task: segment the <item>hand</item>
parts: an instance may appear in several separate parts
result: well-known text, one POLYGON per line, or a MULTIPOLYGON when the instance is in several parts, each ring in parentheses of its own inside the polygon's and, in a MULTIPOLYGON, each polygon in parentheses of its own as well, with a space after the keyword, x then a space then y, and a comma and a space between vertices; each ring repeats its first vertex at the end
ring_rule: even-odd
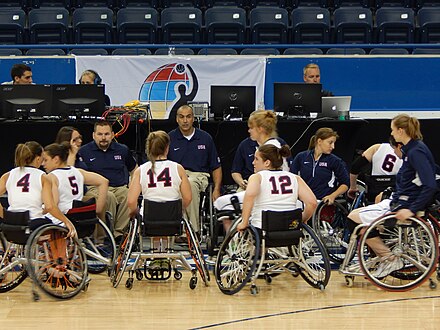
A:
POLYGON ((73 224, 69 221, 67 224, 66 222, 66 226, 68 230, 68 232, 67 236, 73 238, 77 238, 77 233, 76 229, 73 224))
POLYGON ((410 217, 414 216, 414 214, 411 210, 407 209, 401 209, 397 211, 395 215, 395 218, 402 221, 408 219, 410 217))
POLYGON ((214 189, 212 195, 212 200, 214 201, 220 197, 221 195, 220 189, 214 189))
POLYGON ((356 195, 359 191, 357 188, 353 189, 350 188, 347 193, 347 196, 352 199, 355 199, 356 195))
POLYGON ((248 224, 243 224, 245 223, 241 222, 237 225, 237 231, 242 232, 248 228, 248 224))
POLYGON ((246 190, 248 182, 247 180, 243 180, 240 185, 240 187, 244 190, 246 190))
POLYGON ((335 200, 335 198, 330 195, 324 197, 323 196, 322 201, 328 204, 329 205, 333 205, 333 204, 335 200))

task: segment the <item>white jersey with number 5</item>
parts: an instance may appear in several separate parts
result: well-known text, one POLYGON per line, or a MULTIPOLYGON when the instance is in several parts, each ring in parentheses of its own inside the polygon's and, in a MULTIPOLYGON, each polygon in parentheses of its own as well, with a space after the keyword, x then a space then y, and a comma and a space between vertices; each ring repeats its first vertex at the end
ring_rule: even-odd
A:
POLYGON ((58 186, 59 198, 58 207, 64 214, 68 212, 72 207, 72 202, 75 200, 83 200, 84 184, 84 178, 81 172, 77 168, 73 167, 69 167, 67 168, 59 168, 52 171, 51 173, 57 177, 59 183, 58 186))
POLYGON ((9 172, 9 176, 6 183, 6 189, 8 193, 8 202, 9 204, 8 211, 24 211, 29 210, 30 218, 32 219, 43 218, 42 199, 42 177, 45 173, 42 171, 33 167, 18 167, 13 169, 9 172))
POLYGON ((261 228, 262 211, 268 210, 275 211, 285 211, 297 209, 298 191, 298 182, 296 177, 297 176, 290 172, 279 170, 264 170, 257 173, 261 176, 260 193, 255 199, 251 215, 251 223, 254 227, 261 228))
POLYGON ((181 194, 180 190, 181 180, 178 170, 178 163, 168 160, 156 160, 154 164, 154 172, 152 169, 152 164, 150 161, 140 166, 140 182, 142 189, 143 198, 146 199, 157 202, 171 201, 181 199, 181 194))

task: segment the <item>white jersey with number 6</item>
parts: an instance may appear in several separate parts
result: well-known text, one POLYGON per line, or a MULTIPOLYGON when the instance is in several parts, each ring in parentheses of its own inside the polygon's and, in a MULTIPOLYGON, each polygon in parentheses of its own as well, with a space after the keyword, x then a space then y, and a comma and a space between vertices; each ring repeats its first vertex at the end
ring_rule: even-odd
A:
POLYGON ((395 154, 393 149, 389 143, 382 143, 372 157, 372 170, 371 175, 375 176, 378 175, 396 175, 402 165, 402 160, 395 154))

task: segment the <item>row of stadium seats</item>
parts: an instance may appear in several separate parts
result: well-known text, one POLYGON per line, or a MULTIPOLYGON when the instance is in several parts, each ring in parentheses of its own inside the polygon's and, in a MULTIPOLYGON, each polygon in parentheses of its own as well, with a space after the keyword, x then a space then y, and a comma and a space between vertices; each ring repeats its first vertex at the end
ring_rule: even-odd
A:
POLYGON ((426 6, 440 6, 439 0, 235 0, 237 1, 229 0, 11 0, 13 1, 1 0, 0 7, 20 7, 25 10, 33 8, 48 7, 64 7, 70 10, 76 8, 80 8, 89 6, 100 7, 106 7, 117 10, 123 8, 132 6, 158 8, 176 7, 189 6, 199 8, 210 8, 216 6, 237 6, 245 8, 254 8, 258 6, 275 6, 283 8, 295 8, 301 6, 319 6, 325 8, 338 8, 344 6, 360 6, 372 8, 378 8, 386 6, 399 6, 417 9, 426 6))
MULTIPOLYGON (((283 51, 275 48, 244 48, 242 51, 231 48, 203 48, 196 51, 190 48, 180 48, 172 50, 168 48, 159 48, 152 51, 146 48, 139 49, 133 48, 117 48, 111 51, 101 48, 88 49, 73 49, 67 53, 71 55, 143 55, 167 55, 171 54, 176 55, 248 55, 321 55, 364 55, 368 54, 373 55, 404 55, 413 54, 417 55, 430 54, 440 54, 440 48, 415 48, 411 52, 404 48, 373 48, 367 51, 362 48, 329 48, 326 51, 320 48, 288 48, 283 51)), ((63 49, 54 48, 50 49, 30 49, 24 52, 17 48, 0 48, 0 56, 62 56, 67 54, 63 49)))
POLYGON ((253 8, 247 16, 245 9, 234 7, 216 7, 208 9, 203 16, 199 8, 165 8, 160 14, 154 8, 122 8, 115 17, 112 10, 108 8, 78 8, 70 15, 66 8, 43 8, 31 10, 28 15, 21 9, 0 9, 0 44, 65 44, 69 43, 82 44, 108 44, 112 43, 131 44, 153 44, 157 43, 172 44, 241 44, 245 43, 262 44, 284 44, 288 43, 305 44, 349 43, 367 44, 372 43, 440 43, 440 7, 421 8, 417 14, 410 8, 379 8, 374 16, 369 8, 353 7, 339 8, 331 15, 328 9, 315 7, 296 8, 290 12, 285 9, 273 7, 253 8))

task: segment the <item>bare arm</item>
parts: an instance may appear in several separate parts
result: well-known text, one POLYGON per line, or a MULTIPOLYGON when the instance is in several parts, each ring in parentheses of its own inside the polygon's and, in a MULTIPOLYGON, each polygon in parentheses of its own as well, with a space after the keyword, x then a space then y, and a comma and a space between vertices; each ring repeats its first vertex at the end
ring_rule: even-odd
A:
POLYGON ((245 193, 243 201, 242 218, 242 222, 237 226, 237 230, 242 231, 247 228, 249 224, 249 220, 254 204, 255 198, 260 194, 261 175, 257 173, 252 175, 249 179, 248 186, 245 193))
MULTIPOLYGON (((3 195, 6 191, 6 183, 9 177, 9 172, 8 172, 4 174, 3 174, 0 179, 0 195, 3 195)), ((2 205, 0 203, 0 217, 2 218, 4 217, 4 213, 2 205)))
POLYGON ((51 188, 53 201, 55 205, 59 205, 59 192, 58 188, 59 182, 58 178, 55 175, 51 174, 47 174, 47 178, 48 178, 51 184, 51 188))
POLYGON ((246 189, 248 181, 243 179, 241 173, 236 172, 232 172, 231 175, 233 179, 242 189, 246 189))
POLYGON ((302 218, 303 222, 307 222, 311 217, 315 211, 317 207, 317 200, 313 192, 310 188, 301 177, 297 176, 298 186, 298 195, 299 199, 303 202, 305 206, 303 211, 302 214, 302 218))
POLYGON ((187 208, 191 202, 192 198, 192 194, 190 185, 189 180, 186 173, 184 168, 179 164, 177 165, 179 175, 182 181, 181 182, 180 189, 182 197, 183 210, 187 208))
MULTIPOLYGON (((358 191, 357 186, 357 182, 358 174, 352 174, 351 172, 350 177, 350 185, 348 193, 349 197, 353 198, 355 197, 355 193, 358 191)), ((376 144, 371 146, 366 150, 362 153, 362 157, 364 157, 367 161, 371 163, 372 162, 372 158, 373 156, 379 148, 381 144, 376 144)))
POLYGON ((362 156, 366 158, 370 163, 372 162, 372 158, 373 156, 379 148, 380 146, 380 144, 375 144, 371 146, 366 150, 362 153, 362 156))
POLYGON ((222 173, 222 170, 221 166, 217 168, 212 172, 213 184, 214 182, 213 197, 214 202, 221 194, 222 173))
POLYGON ((131 181, 129 187, 127 201, 128 206, 130 214, 131 219, 132 218, 137 214, 138 210, 138 199, 140 195, 141 191, 140 176, 140 170, 138 167, 134 172, 131 177, 131 181))
POLYGON ((106 202, 109 182, 106 178, 96 173, 87 171, 80 169, 78 169, 82 174, 84 178, 84 184, 94 186, 98 188, 98 197, 96 201, 96 212, 99 218, 104 221, 105 220, 106 202))
POLYGON ((348 186, 344 184, 341 184, 332 194, 325 196, 322 199, 323 201, 329 203, 327 204, 332 205, 337 197, 342 194, 343 194, 348 190, 348 186))
POLYGON ((42 199, 45 206, 45 210, 53 216, 64 223, 69 231, 68 234, 69 237, 77 237, 76 229, 67 217, 59 210, 58 206, 54 203, 52 195, 52 185, 50 179, 46 175, 42 175, 42 199))

